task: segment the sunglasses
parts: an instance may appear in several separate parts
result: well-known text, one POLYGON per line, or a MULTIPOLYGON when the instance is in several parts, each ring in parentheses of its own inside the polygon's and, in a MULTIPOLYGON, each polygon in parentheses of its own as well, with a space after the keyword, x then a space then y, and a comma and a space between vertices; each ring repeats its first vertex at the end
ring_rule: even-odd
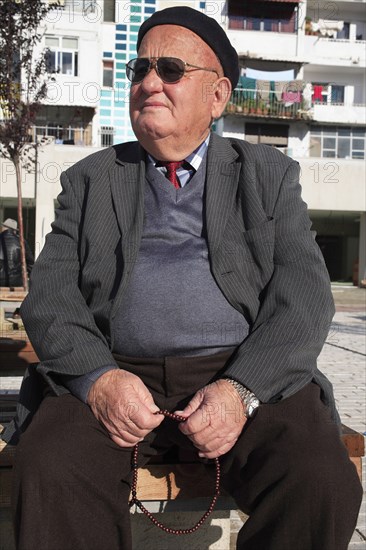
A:
POLYGON ((136 58, 129 61, 126 65, 126 73, 127 77, 133 84, 142 82, 151 69, 155 69, 158 75, 164 83, 175 83, 182 79, 186 72, 193 72, 191 71, 187 71, 187 67, 190 67, 194 70, 203 70, 216 73, 219 78, 219 74, 215 69, 196 66, 174 57, 162 57, 158 58, 136 58))

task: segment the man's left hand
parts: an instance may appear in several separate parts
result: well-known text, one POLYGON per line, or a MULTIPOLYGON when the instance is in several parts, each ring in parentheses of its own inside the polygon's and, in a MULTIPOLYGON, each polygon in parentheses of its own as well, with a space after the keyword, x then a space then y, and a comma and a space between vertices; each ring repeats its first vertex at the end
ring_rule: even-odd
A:
POLYGON ((232 385, 226 380, 222 379, 206 386, 197 392, 183 411, 176 411, 176 413, 188 419, 179 425, 179 429, 190 439, 199 451, 199 456, 212 459, 227 453, 235 444, 247 420, 244 413, 244 406, 238 393, 232 385))

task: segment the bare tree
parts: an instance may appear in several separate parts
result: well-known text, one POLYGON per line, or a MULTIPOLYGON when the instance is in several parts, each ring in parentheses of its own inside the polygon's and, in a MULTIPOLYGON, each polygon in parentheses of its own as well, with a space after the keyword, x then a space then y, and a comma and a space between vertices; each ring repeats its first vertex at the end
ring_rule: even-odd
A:
POLYGON ((52 4, 44 0, 0 0, 0 154, 14 164, 16 176, 18 204, 18 222, 21 253, 23 287, 28 291, 28 284, 25 253, 22 205, 21 170, 27 156, 27 164, 35 158, 28 154, 32 145, 31 130, 42 101, 47 95, 47 83, 51 77, 47 74, 46 51, 41 51, 40 46, 42 38, 41 25, 49 11, 58 5, 56 0, 52 4))

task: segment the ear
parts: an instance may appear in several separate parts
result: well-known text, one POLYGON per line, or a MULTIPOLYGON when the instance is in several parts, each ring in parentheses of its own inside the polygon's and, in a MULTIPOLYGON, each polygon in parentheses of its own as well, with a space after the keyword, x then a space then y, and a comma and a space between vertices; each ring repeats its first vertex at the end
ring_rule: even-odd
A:
POLYGON ((230 80, 226 77, 222 77, 217 80, 214 84, 214 95, 212 105, 212 111, 211 111, 213 119, 219 118, 224 110, 226 105, 230 98, 232 89, 230 80))

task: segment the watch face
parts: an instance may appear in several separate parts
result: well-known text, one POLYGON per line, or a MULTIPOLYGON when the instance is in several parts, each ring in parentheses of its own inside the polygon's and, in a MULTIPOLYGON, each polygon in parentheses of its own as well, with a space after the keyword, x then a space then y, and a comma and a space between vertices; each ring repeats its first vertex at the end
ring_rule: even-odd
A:
POLYGON ((246 406, 246 412, 248 417, 251 417, 259 406, 259 401, 257 398, 253 397, 252 398, 248 400, 248 402, 246 406))

